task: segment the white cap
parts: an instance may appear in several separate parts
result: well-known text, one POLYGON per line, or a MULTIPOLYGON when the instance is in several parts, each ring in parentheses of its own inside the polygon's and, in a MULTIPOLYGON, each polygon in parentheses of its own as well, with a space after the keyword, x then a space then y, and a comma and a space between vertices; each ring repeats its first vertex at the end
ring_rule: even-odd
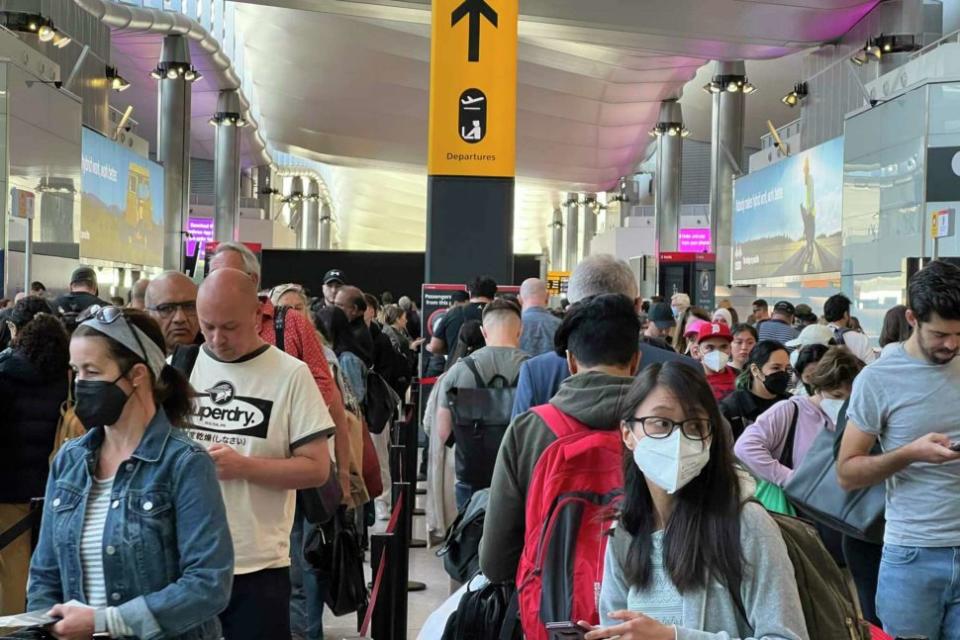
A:
POLYGON ((722 308, 717 308, 713 314, 712 319, 715 323, 721 317, 727 326, 732 328, 733 324, 732 314, 728 309, 722 308))
POLYGON ((830 327, 818 324, 813 324, 805 327, 798 337, 785 343, 786 346, 792 348, 801 347, 814 344, 821 344, 828 347, 834 338, 834 332, 830 327))

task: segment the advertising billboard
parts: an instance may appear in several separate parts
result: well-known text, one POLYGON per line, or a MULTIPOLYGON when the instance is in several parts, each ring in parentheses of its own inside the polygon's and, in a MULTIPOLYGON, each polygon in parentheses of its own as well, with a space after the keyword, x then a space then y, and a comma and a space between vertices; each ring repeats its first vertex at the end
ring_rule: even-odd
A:
POLYGON ((82 132, 81 217, 80 257, 147 266, 162 266, 164 236, 163 235, 164 180, 162 167, 92 130, 84 128, 82 132))
POLYGON ((837 272, 841 269, 841 233, 843 178, 843 138, 838 138, 787 158, 771 166, 735 180, 733 226, 733 255, 732 278, 736 283, 763 278, 786 278, 837 272))

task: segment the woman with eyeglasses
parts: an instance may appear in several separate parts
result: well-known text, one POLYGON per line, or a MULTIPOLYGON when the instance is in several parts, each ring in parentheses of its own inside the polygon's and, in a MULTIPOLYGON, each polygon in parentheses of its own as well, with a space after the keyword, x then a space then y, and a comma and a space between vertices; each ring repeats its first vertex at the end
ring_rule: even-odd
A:
POLYGON ((808 638, 792 566, 777 525, 762 507, 741 494, 731 452, 731 436, 725 428, 710 387, 698 371, 673 362, 652 365, 642 370, 624 398, 621 427, 624 444, 625 495, 607 548, 600 598, 601 626, 586 633, 586 639, 617 638, 624 640, 674 640, 678 638, 771 638, 801 640, 808 638))
POLYGON ((95 633, 114 638, 217 640, 222 636, 217 614, 228 604, 234 561, 233 548, 215 467, 208 454, 182 432, 192 408, 190 385, 178 371, 165 364, 163 337, 156 322, 142 312, 114 307, 95 308, 76 330, 70 342, 70 363, 75 372, 75 413, 90 431, 65 445, 54 460, 47 485, 39 541, 31 563, 27 610, 47 610, 58 620, 50 629, 58 640, 87 640, 95 633), (65 604, 75 600, 87 606, 65 604))
POLYGON ((780 342, 764 339, 753 348, 736 381, 737 389, 720 402, 721 412, 730 424, 733 431, 734 441, 738 440, 746 427, 755 422, 757 418, 775 404, 790 397, 788 391, 791 380, 789 353, 780 342))

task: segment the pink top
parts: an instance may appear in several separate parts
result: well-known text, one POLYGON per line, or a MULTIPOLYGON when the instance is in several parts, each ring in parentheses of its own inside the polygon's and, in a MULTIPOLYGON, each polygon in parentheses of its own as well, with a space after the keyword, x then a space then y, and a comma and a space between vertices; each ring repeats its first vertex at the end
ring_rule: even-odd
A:
POLYGON ((815 438, 823 429, 836 430, 833 421, 808 397, 794 397, 777 403, 757 418, 756 422, 747 427, 735 445, 735 455, 754 475, 782 487, 791 477, 793 470, 781 465, 779 461, 795 411, 799 411, 794 439, 793 459, 794 467, 799 466, 812 445, 815 438))

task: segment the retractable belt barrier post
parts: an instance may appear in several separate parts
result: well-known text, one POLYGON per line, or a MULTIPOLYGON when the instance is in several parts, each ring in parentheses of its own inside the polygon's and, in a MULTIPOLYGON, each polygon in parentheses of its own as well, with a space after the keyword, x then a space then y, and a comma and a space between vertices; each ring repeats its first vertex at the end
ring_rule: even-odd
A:
MULTIPOLYGON (((407 620, 407 601, 405 585, 408 559, 408 551, 399 529, 402 527, 401 514, 403 510, 403 499, 401 498, 392 511, 391 518, 385 532, 371 535, 371 567, 375 568, 373 587, 369 604, 360 627, 357 640, 405 640, 407 620)), ((355 640, 354 638, 347 638, 343 640, 355 640)))

